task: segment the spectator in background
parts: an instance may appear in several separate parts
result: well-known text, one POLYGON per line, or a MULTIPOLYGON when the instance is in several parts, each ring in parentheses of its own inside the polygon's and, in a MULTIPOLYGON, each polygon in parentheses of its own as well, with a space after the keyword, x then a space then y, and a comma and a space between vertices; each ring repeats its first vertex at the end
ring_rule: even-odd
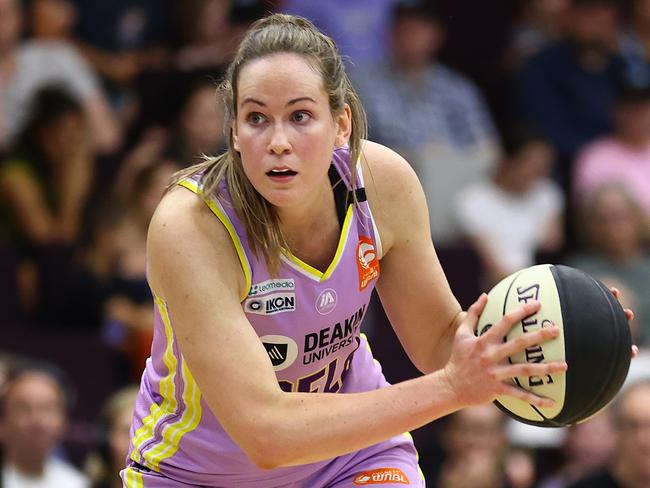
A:
POLYGON ((614 421, 616 446, 606 469, 597 474, 586 477, 570 486, 570 488, 647 488, 650 484, 650 407, 650 380, 646 379, 625 387, 614 402, 611 408, 614 421))
POLYGON ((537 486, 537 488, 565 488, 581 478, 599 471, 604 468, 616 449, 614 428, 609 410, 605 410, 585 422, 569 427, 561 449, 563 460, 558 472, 550 474, 544 477, 537 486))
POLYGON ((129 386, 115 392, 107 401, 101 413, 99 442, 95 451, 90 454, 86 466, 86 471, 92 481, 91 488, 122 488, 123 485, 119 475, 127 455, 130 439, 130 429, 136 397, 139 389, 133 386, 129 386))
POLYGON ((149 223, 154 212, 172 175, 180 168, 175 163, 168 161, 144 168, 136 175, 134 187, 121 218, 117 222, 113 232, 113 238, 116 246, 117 258, 113 269, 109 296, 106 304, 104 333, 111 338, 112 344, 124 353, 127 363, 130 382, 139 381, 146 358, 150 356, 154 317, 152 296, 146 278, 146 245, 149 223))
POLYGON ((554 159, 553 147, 542 138, 534 134, 521 131, 514 132, 506 138, 506 153, 492 176, 469 186, 460 192, 456 200, 456 206, 459 225, 465 235, 476 249, 482 261, 484 272, 484 285, 487 290, 503 278, 519 269, 535 264, 536 252, 541 251, 551 253, 559 251, 564 241, 562 228, 564 203, 562 192, 555 183, 547 177, 554 159))
POLYGON ((125 127, 131 129, 133 125, 149 122, 165 116, 165 104, 160 103, 168 91, 170 55, 168 47, 170 0, 151 0, 72 0, 79 14, 75 29, 75 38, 77 46, 103 81, 112 107, 125 127))
POLYGON ((94 159, 88 135, 89 125, 80 105, 62 89, 53 87, 44 89, 36 95, 28 123, 0 168, 0 231, 15 243, 20 253, 18 269, 20 292, 24 307, 33 314, 37 314, 39 322, 48 322, 48 312, 59 296, 59 284, 66 267, 70 252, 74 247, 80 231, 82 210, 86 203, 92 182, 94 159))
POLYGON ((174 6, 176 10, 175 14, 177 35, 180 46, 173 58, 174 67, 181 72, 216 74, 221 73, 230 61, 241 39, 231 19, 232 0, 193 0, 184 2, 177 2, 174 6))
POLYGON ((518 76, 516 92, 519 115, 530 126, 540 131, 556 147, 561 165, 556 168, 556 177, 567 186, 570 165, 577 152, 587 143, 599 136, 611 132, 613 125, 612 115, 613 101, 623 74, 623 63, 616 53, 616 42, 618 31, 618 8, 615 0, 572 0, 567 20, 568 29, 564 39, 549 46, 530 59, 518 76))
POLYGON ((326 2, 319 0, 285 0, 280 2, 279 11, 285 13, 302 16, 312 21, 317 27, 336 41, 342 55, 349 59, 352 71, 358 66, 370 63, 382 62, 390 56, 390 37, 392 8, 399 2, 416 4, 418 0, 330 0, 326 2))
POLYGON ((565 29, 565 19, 568 9, 571 0, 521 0, 519 14, 513 30, 507 61, 511 70, 517 70, 531 57, 535 55, 549 44, 559 41, 565 29))
MULTIPOLYGON (((434 486, 438 488, 501 488, 512 486, 509 482, 505 468, 507 453, 507 442, 505 434, 505 417, 492 403, 459 410, 448 418, 444 427, 442 442, 446 454, 434 486)), ((533 475, 526 484, 519 484, 518 488, 532 487, 533 475)))
POLYGON ((72 31, 77 19, 77 12, 70 0, 32 0, 27 4, 26 17, 26 29, 28 36, 32 39, 65 41, 70 39, 72 31))
POLYGON ((68 404, 70 400, 66 385, 60 373, 51 367, 37 364, 23 364, 12 370, 0 398, 0 440, 3 454, 1 479, 3 488, 52 488, 56 487, 77 488, 84 488, 89 486, 87 479, 70 464, 54 456, 53 452, 63 440, 66 428, 68 404))
POLYGON ((392 37, 392 53, 386 61, 361 67, 353 72, 353 80, 367 111, 371 138, 396 149, 411 162, 420 179, 427 197, 433 238, 439 244, 454 241, 459 235, 454 222, 451 202, 458 189, 482 176, 494 165, 499 149, 499 141, 489 113, 476 86, 459 74, 434 60, 444 41, 444 29, 436 12, 424 2, 405 2, 398 3, 393 12, 392 37))
POLYGON ((579 154, 575 166, 573 183, 576 200, 579 205, 594 190, 605 183, 619 182, 631 192, 642 206, 650 224, 650 85, 641 89, 630 85, 619 93, 615 107, 615 132, 611 135, 600 138, 587 145, 579 154))
POLYGON ((632 15, 626 29, 621 34, 619 38, 619 47, 623 58, 625 62, 625 74, 627 82, 638 87, 650 87, 650 0, 631 0, 631 7, 632 15))
POLYGON ((615 286, 621 290, 621 299, 624 306, 635 309, 635 320, 631 323, 634 343, 645 347, 650 339, 650 301, 646 299, 650 284, 650 256, 646 250, 646 231, 644 215, 637 201, 626 188, 614 183, 595 189, 582 204, 580 220, 583 226, 583 235, 585 243, 585 250, 572 256, 568 261, 569 265, 583 270, 604 282, 607 286, 615 286))
POLYGON ((19 0, 0 0, 0 151, 6 150, 8 146, 14 143, 17 136, 24 128, 33 99, 38 91, 47 86, 57 83, 65 86, 82 106, 90 127, 89 133, 94 148, 102 152, 110 152, 116 149, 120 141, 120 131, 93 74, 84 61, 70 45, 63 41, 47 40, 20 41, 22 29, 22 15, 19 0))

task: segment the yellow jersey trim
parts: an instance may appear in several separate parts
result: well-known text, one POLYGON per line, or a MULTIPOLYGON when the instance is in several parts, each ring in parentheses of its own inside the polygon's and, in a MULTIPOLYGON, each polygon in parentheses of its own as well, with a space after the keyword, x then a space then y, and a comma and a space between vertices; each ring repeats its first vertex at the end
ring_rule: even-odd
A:
POLYGON ((178 361, 173 352, 173 333, 169 319, 166 304, 160 297, 154 295, 154 300, 164 324, 167 344, 163 356, 163 361, 169 373, 160 381, 160 392, 163 398, 162 405, 152 404, 150 408, 150 415, 143 419, 143 424, 135 433, 132 441, 134 448, 131 458, 136 462, 144 464, 141 454, 141 449, 146 442, 154 438, 156 425, 167 415, 170 415, 177 411, 178 403, 176 399, 175 383, 174 381, 178 365, 178 361))
POLYGON ((353 206, 349 205, 344 221, 335 254, 330 264, 324 273, 301 260, 289 252, 282 255, 283 261, 288 264, 293 268, 305 275, 320 282, 327 280, 332 275, 340 260, 347 243, 353 214, 353 206))
POLYGON ((187 179, 177 183, 201 197, 210 209, 225 227, 234 245, 243 271, 245 276, 245 291, 240 301, 242 301, 247 297, 252 285, 252 277, 250 265, 240 239, 236 232, 232 223, 221 205, 216 198, 206 196, 202 189, 193 180, 187 179))

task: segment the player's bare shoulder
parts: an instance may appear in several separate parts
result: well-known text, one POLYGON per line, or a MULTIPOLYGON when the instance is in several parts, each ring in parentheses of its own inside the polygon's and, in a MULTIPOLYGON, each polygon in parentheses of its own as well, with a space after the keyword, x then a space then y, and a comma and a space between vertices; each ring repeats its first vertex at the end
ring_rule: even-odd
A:
POLYGON ((191 273, 193 267, 219 269, 225 275, 236 275, 241 272, 235 250, 227 230, 211 211, 202 197, 180 186, 170 190, 162 199, 153 215, 148 231, 147 244, 148 277, 151 285, 156 291, 163 292, 164 283, 170 281, 176 272, 183 270, 191 273))
POLYGON ((404 232, 405 224, 422 225, 428 225, 428 217, 426 203, 420 182, 409 163, 395 151, 383 145, 370 141, 364 141, 362 163, 362 168, 367 197, 381 235, 384 250, 388 250, 399 234, 404 232))

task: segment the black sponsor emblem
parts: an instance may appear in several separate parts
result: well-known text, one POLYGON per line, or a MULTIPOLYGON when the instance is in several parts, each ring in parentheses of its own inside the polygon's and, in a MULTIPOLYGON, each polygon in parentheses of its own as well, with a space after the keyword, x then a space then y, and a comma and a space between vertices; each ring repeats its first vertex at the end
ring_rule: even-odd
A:
POLYGON ((269 343, 263 342, 263 344, 271 361, 273 366, 278 366, 285 362, 287 358, 288 345, 286 344, 269 343))

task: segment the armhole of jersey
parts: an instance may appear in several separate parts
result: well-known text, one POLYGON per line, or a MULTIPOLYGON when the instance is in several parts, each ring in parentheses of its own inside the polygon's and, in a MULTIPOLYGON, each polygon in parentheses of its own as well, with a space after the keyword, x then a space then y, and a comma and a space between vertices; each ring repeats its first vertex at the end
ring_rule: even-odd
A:
MULTIPOLYGON (((383 252, 379 230, 377 226, 371 210, 369 202, 366 199, 367 208, 369 213, 369 217, 372 224, 376 248, 378 260, 381 260, 383 256, 383 252)), ((365 188, 365 184, 363 178, 363 174, 361 165, 360 158, 359 159, 356 166, 356 171, 357 187, 361 187, 365 188)))
POLYGON ((230 219, 217 198, 211 196, 207 197, 195 181, 191 179, 184 179, 177 184, 184 187, 201 197, 208 207, 225 227, 232 241, 235 248, 243 271, 245 276, 245 292, 241 298, 241 302, 247 297, 252 285, 252 280, 251 269, 249 261, 240 239, 236 232, 234 227, 230 219))

